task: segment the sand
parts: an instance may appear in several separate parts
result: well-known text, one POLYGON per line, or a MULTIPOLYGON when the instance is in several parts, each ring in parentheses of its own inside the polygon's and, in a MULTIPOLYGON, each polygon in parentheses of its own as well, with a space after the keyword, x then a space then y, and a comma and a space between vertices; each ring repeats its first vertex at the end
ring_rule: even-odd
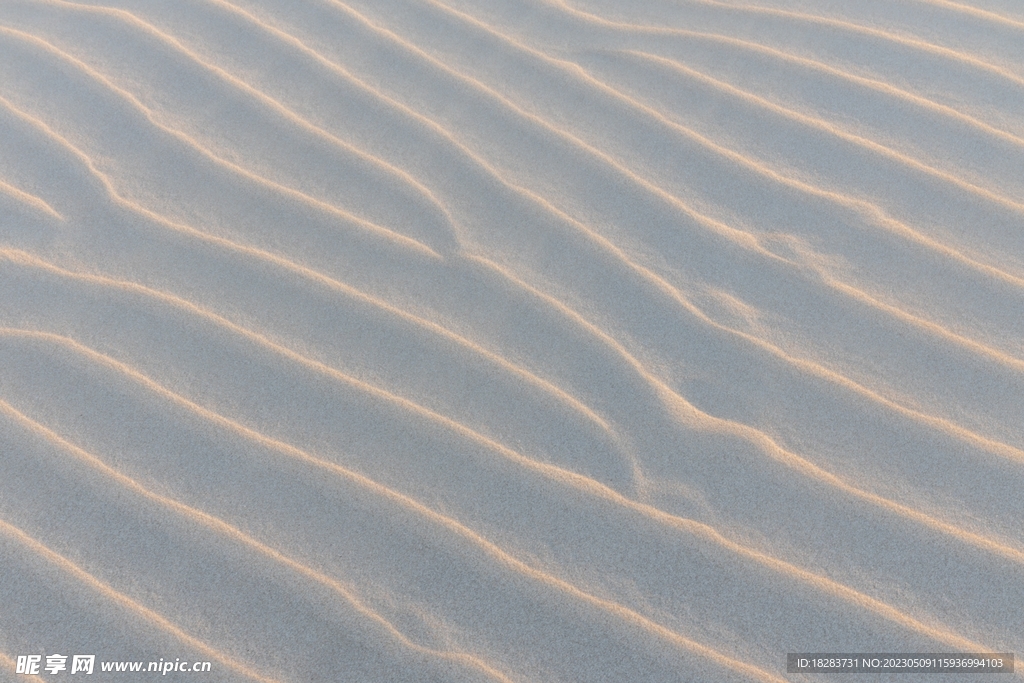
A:
MULTIPOLYGON (((95 654, 94 680, 153 680, 154 673, 101 672, 101 661, 210 662, 210 672, 166 674, 162 680, 300 682, 674 683, 680 681, 879 681, 879 675, 787 674, 786 653, 1024 652, 1024 8, 1016 0, 827 2, 823 0, 4 0, 0 5, 0 680, 60 680, 72 673, 15 675, 18 656, 95 654)), ((899 681, 956 680, 956 676, 903 675, 899 681)))

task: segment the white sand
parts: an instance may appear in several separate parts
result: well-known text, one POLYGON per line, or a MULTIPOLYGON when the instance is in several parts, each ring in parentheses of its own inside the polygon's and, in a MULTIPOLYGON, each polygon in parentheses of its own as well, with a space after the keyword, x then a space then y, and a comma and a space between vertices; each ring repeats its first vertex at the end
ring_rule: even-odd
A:
MULTIPOLYGON (((0 5, 0 680, 13 679, 18 654, 95 654, 98 660, 211 660, 211 674, 167 675, 164 680, 318 682, 377 681, 612 682, 881 680, 876 677, 785 674, 786 652, 1024 652, 1024 6, 1016 0, 719 1, 701 0, 1 0, 0 5)), ((91 680, 139 680, 98 671, 91 680)))

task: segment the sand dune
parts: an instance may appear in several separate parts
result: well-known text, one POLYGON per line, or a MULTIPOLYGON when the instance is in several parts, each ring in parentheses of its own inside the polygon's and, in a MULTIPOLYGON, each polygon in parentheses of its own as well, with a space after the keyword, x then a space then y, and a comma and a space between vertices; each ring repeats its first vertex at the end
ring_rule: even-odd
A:
MULTIPOLYGON (((1024 652, 1019 606, 1024 596, 1024 10, 1008 0, 825 3, 815 0, 609 2, 599 0, 5 0, 0 18, 0 680, 57 680, 55 674, 14 675, 19 655, 95 654, 98 661, 210 661, 209 673, 168 673, 168 681, 846 681, 844 676, 786 674, 786 652, 1024 652)), ((132 677, 96 670, 96 681, 132 677)))

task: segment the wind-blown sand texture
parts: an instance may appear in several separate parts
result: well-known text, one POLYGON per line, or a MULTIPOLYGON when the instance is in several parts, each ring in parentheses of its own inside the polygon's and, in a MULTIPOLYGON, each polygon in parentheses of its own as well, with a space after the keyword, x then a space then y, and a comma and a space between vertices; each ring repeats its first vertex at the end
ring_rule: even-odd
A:
POLYGON ((786 675, 786 652, 1024 652, 1024 6, 1015 0, 712 1, 691 0, 2 0, 0 21, 0 678, 14 678, 12 660, 21 653, 95 653, 99 660, 209 659, 213 672, 165 680, 312 682, 368 681, 615 682, 854 680, 861 677, 786 675))

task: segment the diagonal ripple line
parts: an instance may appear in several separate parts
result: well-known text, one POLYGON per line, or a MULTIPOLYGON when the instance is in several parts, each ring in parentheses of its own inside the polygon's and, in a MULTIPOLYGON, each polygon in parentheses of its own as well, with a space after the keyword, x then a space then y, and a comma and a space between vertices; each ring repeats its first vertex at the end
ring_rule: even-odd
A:
POLYGON ((985 10, 949 0, 918 0, 923 4, 946 8, 972 16, 985 19, 989 21, 1018 29, 1024 31, 1024 21, 1019 21, 991 11, 985 10))
POLYGON ((4 181, 0 180, 0 192, 34 209, 60 221, 66 221, 65 217, 58 212, 51 206, 41 198, 37 196, 24 191, 4 181))

